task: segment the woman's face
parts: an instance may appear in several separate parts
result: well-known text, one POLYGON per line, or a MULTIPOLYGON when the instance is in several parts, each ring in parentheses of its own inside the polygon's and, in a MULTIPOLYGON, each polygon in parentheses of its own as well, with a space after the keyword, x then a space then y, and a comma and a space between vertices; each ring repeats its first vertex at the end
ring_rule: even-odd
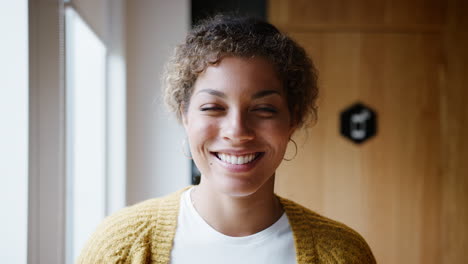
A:
POLYGON ((255 58, 225 57, 216 65, 207 67, 205 71, 201 73, 196 81, 187 111, 183 117, 183 123, 189 140, 192 157, 202 174, 202 184, 206 184, 218 191, 233 196, 245 196, 255 193, 269 180, 273 180, 272 176, 282 160, 290 137, 293 132, 286 97, 272 64, 262 58, 255 58))

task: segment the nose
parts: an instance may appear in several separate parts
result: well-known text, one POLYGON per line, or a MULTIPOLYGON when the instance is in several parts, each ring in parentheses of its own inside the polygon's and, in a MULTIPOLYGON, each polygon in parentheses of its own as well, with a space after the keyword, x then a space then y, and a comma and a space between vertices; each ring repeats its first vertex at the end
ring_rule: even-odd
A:
POLYGON ((249 141, 255 138, 254 130, 251 123, 248 119, 247 115, 241 112, 231 112, 230 115, 226 116, 225 124, 222 133, 223 138, 230 141, 239 143, 249 141))

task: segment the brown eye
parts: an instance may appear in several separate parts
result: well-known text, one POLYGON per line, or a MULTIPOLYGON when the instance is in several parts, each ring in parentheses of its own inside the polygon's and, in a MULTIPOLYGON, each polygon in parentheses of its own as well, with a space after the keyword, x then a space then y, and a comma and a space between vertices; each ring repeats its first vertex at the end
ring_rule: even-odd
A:
POLYGON ((260 106, 262 107, 257 107, 252 110, 254 112, 259 116, 262 117, 268 118, 273 116, 278 112, 276 108, 271 107, 267 106, 260 106))
POLYGON ((258 108, 254 110, 257 111, 269 113, 277 113, 277 110, 273 108, 267 107, 260 107, 262 108, 258 108))
POLYGON ((204 112, 219 111, 223 111, 224 109, 225 108, 215 105, 206 105, 201 107, 200 106, 200 111, 204 112))

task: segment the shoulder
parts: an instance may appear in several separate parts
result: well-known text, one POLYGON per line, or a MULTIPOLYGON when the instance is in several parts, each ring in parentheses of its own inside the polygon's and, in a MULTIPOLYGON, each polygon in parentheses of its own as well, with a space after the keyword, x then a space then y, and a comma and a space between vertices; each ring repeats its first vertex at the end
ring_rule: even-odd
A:
POLYGON ((359 263, 372 264, 376 262, 370 247, 361 235, 351 228, 342 223, 323 216, 305 207, 287 199, 279 197, 288 216, 295 240, 299 259, 303 255, 313 256, 316 262, 321 261, 328 263, 359 263))
POLYGON ((128 258, 136 259, 140 258, 145 259, 158 247, 157 241, 164 244, 171 243, 175 232, 180 194, 184 191, 181 190, 165 197, 147 200, 121 210, 104 219, 90 238, 81 252, 80 256, 77 263, 116 263, 125 262, 128 258))

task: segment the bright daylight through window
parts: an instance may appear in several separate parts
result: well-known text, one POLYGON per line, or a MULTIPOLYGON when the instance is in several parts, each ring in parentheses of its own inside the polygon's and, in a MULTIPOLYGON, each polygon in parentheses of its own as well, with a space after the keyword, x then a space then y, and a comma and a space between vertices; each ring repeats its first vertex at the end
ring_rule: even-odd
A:
POLYGON ((106 131, 106 47, 90 28, 72 8, 66 8, 66 49, 67 109, 67 201, 67 263, 74 263, 85 242, 100 221, 104 218, 106 211, 106 150, 105 138, 106 131))

